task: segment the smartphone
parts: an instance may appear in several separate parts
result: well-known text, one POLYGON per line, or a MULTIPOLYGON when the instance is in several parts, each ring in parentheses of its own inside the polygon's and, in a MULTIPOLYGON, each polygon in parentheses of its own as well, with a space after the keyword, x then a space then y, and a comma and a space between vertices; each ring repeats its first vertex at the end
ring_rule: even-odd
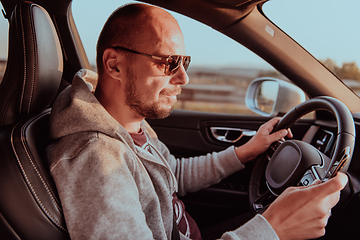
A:
POLYGON ((337 172, 341 171, 347 162, 349 161, 350 157, 350 147, 346 147, 344 150, 343 154, 339 162, 337 162, 332 166, 336 168, 333 170, 332 171, 330 176, 329 179, 335 177, 337 173, 337 172))

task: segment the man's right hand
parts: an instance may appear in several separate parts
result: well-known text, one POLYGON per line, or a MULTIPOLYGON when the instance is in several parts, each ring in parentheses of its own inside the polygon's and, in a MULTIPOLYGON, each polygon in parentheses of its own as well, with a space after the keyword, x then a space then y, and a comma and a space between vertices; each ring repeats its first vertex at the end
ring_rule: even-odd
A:
POLYGON ((288 239, 308 239, 322 237, 325 233, 325 227, 327 224, 328 219, 331 215, 331 208, 334 207, 339 200, 340 196, 340 192, 345 186, 348 180, 346 175, 340 172, 334 178, 322 183, 318 180, 313 183, 312 185, 304 187, 290 187, 283 192, 270 206, 263 214, 263 215, 271 225, 278 235, 281 240, 288 239))

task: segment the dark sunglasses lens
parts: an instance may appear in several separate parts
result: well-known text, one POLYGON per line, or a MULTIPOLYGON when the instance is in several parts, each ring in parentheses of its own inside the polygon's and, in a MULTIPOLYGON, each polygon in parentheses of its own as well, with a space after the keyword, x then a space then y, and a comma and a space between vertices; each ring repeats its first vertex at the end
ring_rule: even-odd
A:
POLYGON ((190 64, 191 58, 190 56, 184 56, 182 62, 183 60, 183 64, 185 71, 187 70, 190 64))
POLYGON ((171 75, 175 74, 180 65, 181 60, 181 56, 169 56, 167 60, 166 73, 167 75, 171 75))
POLYGON ((169 58, 167 60, 167 64, 165 72, 168 75, 172 75, 176 73, 179 68, 181 63, 183 64, 185 70, 187 70, 188 67, 190 63, 190 57, 188 56, 178 56, 174 55, 176 56, 169 56, 169 58))

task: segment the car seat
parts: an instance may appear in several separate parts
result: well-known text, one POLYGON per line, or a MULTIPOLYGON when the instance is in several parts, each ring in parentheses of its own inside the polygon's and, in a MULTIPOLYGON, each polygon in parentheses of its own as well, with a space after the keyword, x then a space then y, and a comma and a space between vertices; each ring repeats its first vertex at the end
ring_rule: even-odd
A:
POLYGON ((7 67, 2 81, 0 85, 0 239, 16 239, 50 239, 55 240, 70 239, 67 230, 58 195, 45 160, 45 149, 49 142, 48 120, 50 112, 50 107, 57 94, 61 82, 63 69, 63 59, 59 39, 51 19, 45 9, 38 5, 28 2, 21 2, 16 6, 9 19, 9 47, 7 67))

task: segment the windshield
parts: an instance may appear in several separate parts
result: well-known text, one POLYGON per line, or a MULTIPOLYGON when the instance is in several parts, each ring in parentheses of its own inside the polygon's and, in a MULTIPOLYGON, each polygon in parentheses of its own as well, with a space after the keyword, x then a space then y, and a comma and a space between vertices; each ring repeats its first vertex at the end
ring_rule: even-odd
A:
POLYGON ((359 95, 360 93, 360 31, 359 27, 360 21, 360 15, 358 12, 360 8, 360 0, 354 0, 333 1, 323 0, 273 0, 263 4, 263 11, 267 17, 294 39, 336 75, 359 95))

